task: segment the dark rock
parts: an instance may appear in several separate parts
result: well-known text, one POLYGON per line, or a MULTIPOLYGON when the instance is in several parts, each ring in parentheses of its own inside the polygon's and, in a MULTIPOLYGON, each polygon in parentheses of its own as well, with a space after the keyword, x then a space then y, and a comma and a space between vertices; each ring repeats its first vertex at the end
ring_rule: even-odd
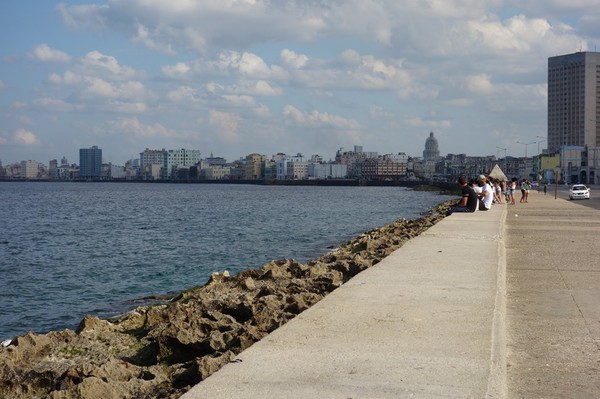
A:
POLYGON ((416 236, 443 218, 448 207, 447 203, 437 207, 424 217, 413 221, 401 220, 364 233, 332 252, 304 264, 288 259, 275 260, 257 269, 249 269, 231 277, 228 272, 214 273, 205 285, 184 291, 168 302, 151 306, 141 306, 129 313, 110 321, 88 316, 83 319, 75 331, 67 330, 40 335, 31 333, 15 338, 8 347, 0 347, 0 397, 13 398, 140 398, 144 397, 177 398, 195 384, 211 375, 242 351, 317 302, 355 275, 376 264, 411 238, 416 236))

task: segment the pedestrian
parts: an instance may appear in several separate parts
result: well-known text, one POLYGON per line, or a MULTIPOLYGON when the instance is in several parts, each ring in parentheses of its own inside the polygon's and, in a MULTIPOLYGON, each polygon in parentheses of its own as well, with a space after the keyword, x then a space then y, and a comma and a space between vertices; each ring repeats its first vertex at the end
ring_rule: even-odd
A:
POLYGON ((509 203, 513 205, 515 204, 515 192, 517 188, 517 184, 518 180, 517 178, 513 177, 509 185, 509 190, 506 191, 509 192, 509 203))

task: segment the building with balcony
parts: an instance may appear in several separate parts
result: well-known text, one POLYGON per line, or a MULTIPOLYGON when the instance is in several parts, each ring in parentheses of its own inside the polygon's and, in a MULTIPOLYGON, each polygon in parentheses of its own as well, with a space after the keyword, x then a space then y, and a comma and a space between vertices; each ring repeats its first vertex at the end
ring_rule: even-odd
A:
POLYGON ((405 154, 390 154, 374 159, 367 159, 361 162, 360 163, 360 178, 375 181, 381 181, 398 180, 407 176, 408 156, 405 154))
POLYGON ((163 153, 163 160, 162 179, 170 179, 177 178, 177 171, 182 168, 185 169, 195 165, 201 161, 201 152, 198 150, 178 149, 180 150, 168 150, 163 153))
POLYGON ((264 163, 266 160, 266 156, 255 153, 246 156, 244 164, 244 180, 257 180, 263 178, 263 171, 264 163))

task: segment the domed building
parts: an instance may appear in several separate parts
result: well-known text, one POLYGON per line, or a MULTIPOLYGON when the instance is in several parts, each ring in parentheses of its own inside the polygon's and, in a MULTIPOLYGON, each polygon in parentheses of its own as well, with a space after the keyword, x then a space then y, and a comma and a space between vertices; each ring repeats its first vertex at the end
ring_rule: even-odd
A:
POLYGON ((439 159, 440 155, 438 143, 437 139, 434 137, 434 133, 430 131, 430 135, 427 139, 425 145, 425 149, 423 152, 423 159, 426 161, 435 161, 439 159))

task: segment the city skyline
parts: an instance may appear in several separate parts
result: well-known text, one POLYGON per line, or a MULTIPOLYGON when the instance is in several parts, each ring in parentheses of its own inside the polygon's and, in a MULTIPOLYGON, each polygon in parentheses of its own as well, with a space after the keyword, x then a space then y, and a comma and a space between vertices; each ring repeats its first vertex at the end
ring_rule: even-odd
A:
POLYGON ((547 135, 547 59, 553 56, 595 49, 600 42, 600 13, 594 1, 534 1, 524 5, 514 1, 476 2, 467 0, 442 2, 405 2, 389 1, 277 2, 230 0, 215 2, 144 2, 131 0, 43 2, 31 7, 28 1, 7 0, 0 3, 0 33, 4 39, 0 57, 0 159, 5 165, 30 158, 44 162, 64 156, 75 161, 79 149, 96 145, 105 150, 106 162, 120 164, 139 155, 144 148, 192 148, 232 160, 250 153, 333 154, 342 146, 361 145, 379 154, 403 152, 418 157, 431 130, 435 132, 443 153, 518 156, 527 152, 527 143, 538 142, 547 135))

